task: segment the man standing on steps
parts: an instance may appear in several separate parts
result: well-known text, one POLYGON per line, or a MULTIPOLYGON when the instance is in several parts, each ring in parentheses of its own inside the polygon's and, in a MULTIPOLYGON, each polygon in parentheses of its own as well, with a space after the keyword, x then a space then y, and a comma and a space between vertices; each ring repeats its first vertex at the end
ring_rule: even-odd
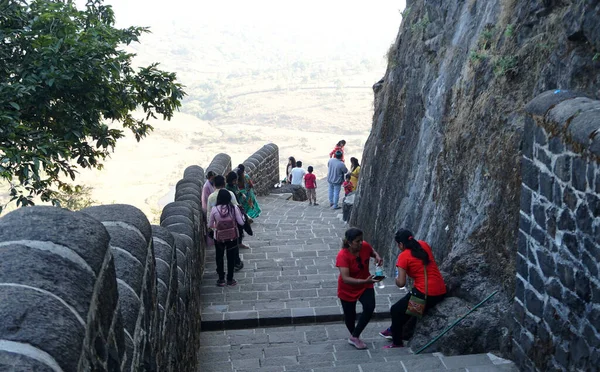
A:
POLYGON ((335 152, 334 158, 331 158, 328 163, 328 173, 327 180, 329 185, 328 189, 328 193, 330 204, 331 209, 339 209, 341 208, 338 204, 341 187, 344 180, 344 175, 349 171, 345 165, 341 160, 343 153, 339 150, 335 152))

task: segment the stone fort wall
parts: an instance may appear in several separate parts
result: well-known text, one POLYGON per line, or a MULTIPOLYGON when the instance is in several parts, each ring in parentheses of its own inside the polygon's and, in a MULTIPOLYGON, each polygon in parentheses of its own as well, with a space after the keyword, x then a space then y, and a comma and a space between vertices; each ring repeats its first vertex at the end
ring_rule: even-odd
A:
MULTIPOLYGON (((19 209, 0 218, 0 370, 21 371, 193 371, 198 364, 199 335, 201 330, 200 283, 204 267, 206 222, 201 210, 201 190, 205 181, 203 168, 194 165, 187 168, 176 185, 175 200, 164 207, 160 219, 160 226, 152 225, 139 209, 123 204, 95 206, 76 212, 58 208, 39 206, 19 209)), ((279 180, 279 154, 277 145, 267 144, 244 162, 248 172, 255 181, 257 194, 267 194, 269 188, 279 180)), ((217 154, 207 169, 223 174, 231 170, 231 158, 226 154, 217 154)))
POLYGON ((542 93, 525 107, 531 115, 525 126, 522 165, 522 183, 514 310, 513 352, 516 362, 522 370, 557 371, 592 370, 600 366, 600 281, 599 277, 600 249, 600 165, 600 102, 569 91, 556 90, 542 93))

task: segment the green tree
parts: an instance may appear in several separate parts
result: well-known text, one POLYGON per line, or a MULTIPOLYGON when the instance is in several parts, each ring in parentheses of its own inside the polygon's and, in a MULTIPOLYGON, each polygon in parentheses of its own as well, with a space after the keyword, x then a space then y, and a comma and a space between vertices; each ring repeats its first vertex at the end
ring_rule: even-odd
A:
POLYGON ((111 7, 103 4, 103 0, 88 0, 84 10, 78 9, 72 0, 0 0, 0 180, 8 181, 12 199, 19 206, 32 205, 34 196, 58 205, 57 192, 67 187, 60 177, 75 179, 78 167, 101 169, 103 161, 114 148, 118 139, 124 136, 124 130, 111 128, 106 123, 117 122, 125 129, 131 130, 138 141, 154 129, 147 121, 160 115, 168 121, 180 106, 185 93, 181 84, 176 82, 176 74, 157 69, 157 63, 135 70, 131 65, 134 55, 123 50, 122 46, 135 42, 149 29, 143 27, 115 28, 115 17, 111 7), (132 112, 140 107, 144 111, 143 119, 134 118, 132 112))

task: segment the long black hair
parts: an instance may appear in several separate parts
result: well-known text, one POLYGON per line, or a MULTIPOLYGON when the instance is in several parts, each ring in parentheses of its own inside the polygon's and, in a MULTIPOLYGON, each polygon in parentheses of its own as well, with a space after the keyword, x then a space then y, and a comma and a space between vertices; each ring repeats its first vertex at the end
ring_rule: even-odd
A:
MULTIPOLYGON (((227 210, 229 215, 234 215, 235 211, 233 206, 231 203, 231 195, 229 190, 224 189, 220 189, 217 195, 217 197, 216 206, 220 206, 222 205, 228 207, 226 208, 227 210)), ((218 210, 222 217, 226 216, 227 214, 221 213, 223 211, 223 207, 218 210)))
POLYGON ((428 265, 430 261, 429 255, 427 253, 416 239, 414 239, 412 232, 406 229, 401 228, 396 232, 395 237, 395 241, 398 243, 402 243, 405 247, 411 251, 413 257, 420 259, 424 265, 428 265))
POLYGON ((239 164, 237 168, 238 182, 238 186, 240 189, 240 190, 245 188, 245 176, 244 178, 245 167, 243 164, 239 164))
POLYGON ((357 228, 351 228, 347 230, 346 230, 344 238, 342 247, 344 248, 348 248, 350 247, 350 243, 360 236, 363 236, 363 231, 357 228))
POLYGON ((350 158, 351 164, 351 171, 353 171, 356 167, 360 166, 358 159, 354 157, 352 157, 350 158))

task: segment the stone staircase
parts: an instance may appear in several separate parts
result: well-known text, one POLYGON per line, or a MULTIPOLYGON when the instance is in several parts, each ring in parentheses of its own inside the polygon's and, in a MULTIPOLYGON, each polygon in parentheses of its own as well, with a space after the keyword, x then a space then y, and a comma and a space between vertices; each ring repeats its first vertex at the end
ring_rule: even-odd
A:
POLYGON ((221 288, 215 285, 217 279, 214 251, 208 250, 206 257, 206 266, 201 290, 202 299, 201 371, 442 371, 517 371, 512 362, 497 358, 490 354, 467 355, 447 357, 437 354, 414 355, 409 348, 382 349, 388 342, 377 334, 389 324, 389 307, 406 293, 387 280, 385 288, 376 288, 376 308, 374 318, 361 336, 370 347, 366 350, 357 350, 346 342, 348 333, 342 321, 343 317, 337 294, 337 282, 338 270, 335 266, 335 258, 341 246, 341 240, 347 226, 341 219, 341 210, 333 210, 328 207, 326 183, 321 180, 317 198, 320 206, 309 206, 307 202, 295 202, 287 199, 288 195, 271 195, 258 199, 263 212, 253 225, 254 235, 243 240, 251 249, 241 251, 244 269, 236 273, 237 286, 221 288))

